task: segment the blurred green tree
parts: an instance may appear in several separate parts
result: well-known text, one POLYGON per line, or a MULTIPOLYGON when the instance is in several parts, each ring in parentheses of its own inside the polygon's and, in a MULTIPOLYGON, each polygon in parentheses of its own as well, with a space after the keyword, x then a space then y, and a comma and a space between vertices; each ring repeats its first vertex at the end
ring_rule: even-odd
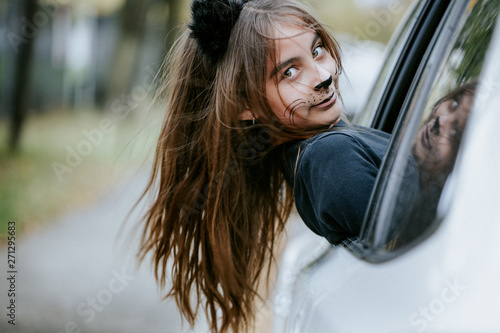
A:
POLYGON ((139 55, 141 43, 144 39, 145 33, 145 21, 148 3, 152 0, 127 0, 121 10, 120 38, 115 52, 113 64, 111 71, 110 86, 107 94, 107 98, 109 102, 130 88, 130 84, 138 66, 139 55))
POLYGON ((148 36, 148 21, 147 23, 148 12, 162 4, 168 8, 168 14, 165 20, 166 24, 167 35, 163 39, 165 43, 164 47, 158 47, 164 53, 172 45, 178 34, 173 30, 182 23, 182 15, 185 5, 185 1, 179 0, 126 0, 121 10, 120 37, 115 52, 106 99, 108 104, 121 95, 128 93, 136 83, 138 75, 141 71, 140 57, 144 50, 144 42, 148 36))
POLYGON ((181 25, 183 21, 182 19, 182 15, 184 7, 184 0, 165 0, 169 7, 169 12, 167 26, 169 32, 167 36, 167 46, 169 49, 174 42, 178 35, 174 30, 181 25))

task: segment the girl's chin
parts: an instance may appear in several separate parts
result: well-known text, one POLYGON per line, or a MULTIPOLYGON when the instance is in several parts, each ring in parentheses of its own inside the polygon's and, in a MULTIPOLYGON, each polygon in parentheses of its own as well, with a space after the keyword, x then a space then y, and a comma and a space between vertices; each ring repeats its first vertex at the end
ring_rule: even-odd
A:
POLYGON ((325 111, 313 110, 315 109, 310 110, 308 114, 303 116, 299 114, 295 114, 292 122, 290 119, 281 119, 286 123, 298 129, 302 128, 321 127, 328 126, 332 126, 337 123, 340 119, 341 114, 341 110, 338 110, 335 106, 325 111))
POLYGON ((341 111, 336 109, 337 108, 333 108, 326 111, 318 112, 315 113, 313 117, 312 113, 309 120, 312 122, 317 122, 318 124, 329 125, 333 123, 337 123, 340 119, 341 113, 341 111))

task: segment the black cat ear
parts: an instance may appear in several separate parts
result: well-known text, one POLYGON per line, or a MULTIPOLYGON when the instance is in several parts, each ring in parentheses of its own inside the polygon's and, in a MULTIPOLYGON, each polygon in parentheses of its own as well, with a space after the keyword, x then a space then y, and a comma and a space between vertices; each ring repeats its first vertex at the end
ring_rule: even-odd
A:
POLYGON ((192 21, 189 25, 191 37, 195 39, 203 55, 209 60, 211 64, 215 66, 226 53, 231 32, 239 16, 244 5, 248 0, 239 1, 235 0, 194 0, 191 7, 192 17, 192 21))

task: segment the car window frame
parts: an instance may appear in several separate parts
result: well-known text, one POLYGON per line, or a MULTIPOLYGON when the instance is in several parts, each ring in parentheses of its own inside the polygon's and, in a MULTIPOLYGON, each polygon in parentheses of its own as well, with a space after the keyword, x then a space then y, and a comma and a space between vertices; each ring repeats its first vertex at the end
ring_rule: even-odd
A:
POLYGON ((421 61, 424 56, 428 46, 434 37, 437 29, 441 23, 444 15, 452 2, 449 0, 440 0, 430 1, 422 0, 412 9, 417 12, 416 16, 411 15, 408 17, 412 18, 411 29, 405 33, 406 39, 401 48, 400 52, 390 73, 386 78, 380 78, 386 82, 381 92, 377 92, 377 85, 374 89, 375 97, 370 96, 367 102, 367 106, 364 112, 372 112, 371 109, 375 106, 375 111, 371 118, 370 127, 390 133, 392 132, 399 115, 399 110, 402 109, 405 99, 413 81, 414 76, 418 73, 421 61))
POLYGON ((412 35, 416 29, 419 19, 425 15, 425 0, 418 0, 411 5, 408 9, 405 16, 403 17, 385 49, 383 64, 380 69, 374 84, 364 106, 362 108, 363 112, 359 112, 354 116, 352 123, 363 126, 372 126, 377 115, 380 111, 386 87, 390 86, 394 79, 394 75, 401 62, 399 55, 407 48, 412 35))
POLYGON ((435 230, 429 230, 416 239, 413 243, 400 249, 390 252, 381 249, 384 244, 380 243, 379 229, 385 225, 380 219, 381 202, 388 200, 384 196, 388 191, 388 187, 394 186, 391 182, 391 172, 397 163, 406 163, 406 155, 399 150, 401 146, 409 147, 413 138, 413 134, 406 134, 401 131, 406 128, 405 124, 410 121, 419 122, 413 118, 420 117, 420 111, 428 101, 423 97, 414 99, 416 95, 426 96, 433 88, 433 83, 437 78, 440 67, 453 46, 449 41, 460 29, 459 25, 468 6, 469 2, 455 2, 448 7, 426 50, 406 96, 404 103, 394 128, 387 152, 380 169, 365 218, 360 236, 354 239, 347 240, 344 245, 360 258, 366 261, 377 263, 386 261, 396 257, 409 250, 432 234, 435 230), (444 43, 448 47, 439 47, 444 43), (421 85, 424 81, 428 83, 421 85), (416 102, 416 105, 409 105, 416 102), (416 89, 424 89, 424 91, 416 89))

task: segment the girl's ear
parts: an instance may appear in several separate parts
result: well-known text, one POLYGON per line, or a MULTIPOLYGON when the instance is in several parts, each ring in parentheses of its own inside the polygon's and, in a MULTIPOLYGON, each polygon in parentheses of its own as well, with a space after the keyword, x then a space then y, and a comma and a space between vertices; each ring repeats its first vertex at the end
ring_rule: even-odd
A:
POLYGON ((247 121, 245 120, 252 121, 256 118, 250 110, 243 110, 241 114, 240 115, 240 120, 247 121))

